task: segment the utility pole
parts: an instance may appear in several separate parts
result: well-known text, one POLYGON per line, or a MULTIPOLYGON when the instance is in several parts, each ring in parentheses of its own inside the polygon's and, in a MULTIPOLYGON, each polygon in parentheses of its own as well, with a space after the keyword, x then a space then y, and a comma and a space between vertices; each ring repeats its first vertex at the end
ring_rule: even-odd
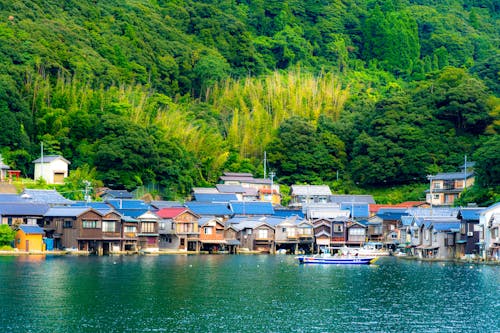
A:
POLYGON ((264 166, 264 179, 266 179, 267 178, 267 174, 266 170, 267 166, 267 154, 265 150, 264 152, 264 160, 263 164, 264 162, 263 168, 264 166))
POLYGON ((39 165, 41 165, 40 169, 41 167, 40 173, 41 171, 41 178, 44 179, 44 174, 43 176, 44 170, 43 171, 44 167, 43 169, 44 162, 43 149, 43 140, 41 143, 41 164, 39 165))
POLYGON ((468 189, 467 188, 467 155, 465 155, 464 158, 464 190, 468 189))
POLYGON ((83 181, 83 182, 85 185, 84 195, 84 199, 86 203, 90 203, 91 202, 91 198, 90 193, 89 194, 91 188, 90 185, 91 185, 90 181, 86 180, 83 181))
POLYGON ((273 179, 275 176, 276 175, 275 172, 271 171, 270 173, 269 171, 269 176, 271 180, 271 204, 273 201, 273 193, 274 195, 273 186, 273 179))
POLYGON ((430 191, 430 214, 432 217, 433 203, 433 198, 432 185, 432 181, 433 177, 432 175, 428 175, 427 178, 429 179, 430 191))

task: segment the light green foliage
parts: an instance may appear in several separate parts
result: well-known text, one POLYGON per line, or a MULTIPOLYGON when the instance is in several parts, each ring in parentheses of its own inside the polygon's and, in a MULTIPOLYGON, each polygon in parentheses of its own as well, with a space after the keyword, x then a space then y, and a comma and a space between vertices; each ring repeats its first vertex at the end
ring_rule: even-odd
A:
MULTIPOLYGON (((182 197, 195 185, 214 184, 223 170, 260 172, 263 152, 275 143, 279 148, 273 161, 282 181, 336 182, 335 187, 347 192, 352 184, 380 186, 411 183, 434 170, 454 170, 465 153, 470 155, 482 145, 482 134, 498 134, 499 54, 499 6, 492 0, 402 1, 298 1, 191 1, 66 1, 62 3, 38 0, 0 1, 0 137, 0 149, 7 163, 27 176, 32 175, 32 161, 39 156, 39 143, 43 141, 47 153, 61 154, 72 162, 73 171, 88 167, 103 183, 132 189, 139 185, 158 184, 169 197, 182 197), (300 143, 308 153, 282 145, 286 141, 300 143), (301 119, 296 130, 288 123, 293 116, 301 119), (343 171, 340 181, 334 180, 337 169, 343 171)), ((68 192, 75 191, 82 186, 76 182, 69 185, 68 192)))
POLYGON ((0 246, 3 246, 8 245, 14 240, 15 236, 15 231, 8 225, 4 224, 0 224, 0 246))

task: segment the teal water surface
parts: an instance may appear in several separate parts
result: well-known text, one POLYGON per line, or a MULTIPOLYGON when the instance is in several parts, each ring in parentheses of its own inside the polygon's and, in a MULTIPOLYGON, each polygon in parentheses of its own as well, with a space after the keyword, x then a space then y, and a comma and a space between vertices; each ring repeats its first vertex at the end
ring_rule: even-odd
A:
POLYGON ((299 265, 293 256, 169 255, 165 256, 60 257, 0 257, 0 332, 500 332, 500 267, 480 265, 410 261, 393 258, 381 258, 376 266, 299 265))

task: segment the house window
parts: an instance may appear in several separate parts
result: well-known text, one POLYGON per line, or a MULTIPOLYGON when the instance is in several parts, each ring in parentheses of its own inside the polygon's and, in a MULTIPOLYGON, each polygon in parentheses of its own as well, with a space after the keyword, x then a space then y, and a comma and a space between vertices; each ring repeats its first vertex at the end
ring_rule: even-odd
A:
POLYGON ((429 230, 425 230, 424 233, 424 238, 427 242, 429 239, 429 230))
POLYGON ((161 230, 165 230, 166 226, 166 223, 164 222, 159 222, 159 229, 161 230))
POLYGON ((349 229, 349 234, 353 236, 361 236, 365 234, 364 229, 360 228, 353 228, 349 229))
POLYGON ((439 194, 433 194, 433 199, 439 199, 439 194))
POLYGON ((461 234, 465 234, 466 232, 466 223, 461 223, 460 226, 460 232, 461 234))
POLYGON ((266 229, 259 229, 258 232, 258 238, 263 239, 267 239, 268 237, 268 230, 266 229))
POLYGON ((91 220, 93 221, 87 220, 83 220, 82 223, 82 228, 87 229, 100 229, 101 227, 101 221, 91 220))
POLYGON ((207 235, 212 235, 212 231, 213 231, 212 227, 204 227, 204 233, 207 235))
POLYGON ((251 235, 252 233, 252 229, 247 229, 247 235, 251 235))
POLYGON ((343 232, 343 225, 341 224, 335 224, 334 227, 334 231, 335 233, 339 233, 343 232))
POLYGON ((492 228, 491 231, 491 235, 492 239, 496 239, 498 236, 499 235, 498 228, 492 228))
POLYGON ((154 233, 155 231, 155 223, 153 222, 143 222, 141 226, 141 232, 146 233, 154 233))
POLYGON ((124 231, 126 233, 135 233, 136 231, 136 227, 134 226, 125 226, 124 231))
POLYGON ((102 231, 105 232, 115 232, 115 222, 107 221, 103 221, 102 224, 102 231))
POLYGON ((286 232, 286 228, 282 228, 282 231, 283 233, 286 232))
POLYGON ((180 246, 183 246, 181 247, 185 246, 185 240, 186 239, 182 238, 180 240, 180 246))
POLYGON ((63 228, 72 228, 73 226, 73 221, 71 220, 64 220, 63 228))

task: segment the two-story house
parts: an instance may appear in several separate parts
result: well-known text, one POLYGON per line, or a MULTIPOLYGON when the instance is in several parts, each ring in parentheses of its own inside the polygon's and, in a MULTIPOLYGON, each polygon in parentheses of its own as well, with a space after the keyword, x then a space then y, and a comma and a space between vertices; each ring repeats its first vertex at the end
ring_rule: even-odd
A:
POLYGON ((155 252, 159 251, 159 222, 160 218, 154 212, 148 211, 136 217, 138 224, 138 229, 137 233, 138 243, 138 250, 145 252, 155 252))
POLYGON ((47 238, 53 238, 53 243, 55 248, 64 249, 72 249, 99 254, 106 254, 115 251, 119 251, 121 246, 121 217, 117 212, 110 210, 106 212, 102 212, 88 207, 51 207, 44 215, 44 222, 43 227, 47 238))
POLYGON ((202 251, 207 251, 211 253, 218 253, 222 251, 226 251, 226 247, 227 243, 224 237, 225 231, 225 226, 222 221, 218 218, 201 218, 198 220, 200 233, 199 236, 201 248, 202 251))
POLYGON ((275 231, 274 227, 265 222, 260 221, 257 219, 251 219, 249 220, 245 220, 239 223, 231 225, 239 232, 237 236, 240 243, 241 248, 245 248, 251 251, 256 251, 264 253, 275 253, 275 231))
POLYGON ((437 206, 452 206, 454 202, 465 189, 473 185, 475 179, 473 171, 466 170, 462 172, 442 173, 428 176, 430 183, 430 187, 426 195, 426 201, 432 205, 437 206))
POLYGON ((199 235, 200 237, 198 221, 200 217, 188 208, 184 207, 171 207, 169 208, 164 208, 157 211, 156 214, 160 219, 159 234, 160 232, 160 248, 167 249, 189 251, 194 251, 198 252, 200 250, 199 235))
POLYGON ((298 254, 300 252, 311 253, 313 250, 314 237, 313 236, 313 224, 303 219, 298 220, 296 216, 289 218, 283 218, 283 220, 275 225, 275 235, 276 249, 285 251, 288 253, 298 254))
POLYGON ((290 194, 291 196, 291 200, 289 204, 290 207, 304 207, 313 204, 324 204, 328 203, 329 197, 332 193, 328 185, 292 185, 290 194))

